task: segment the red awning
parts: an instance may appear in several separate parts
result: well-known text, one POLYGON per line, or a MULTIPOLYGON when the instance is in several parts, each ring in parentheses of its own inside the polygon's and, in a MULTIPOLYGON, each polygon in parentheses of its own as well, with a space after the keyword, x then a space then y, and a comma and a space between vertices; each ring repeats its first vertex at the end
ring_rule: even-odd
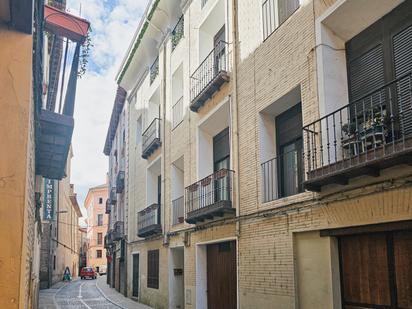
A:
POLYGON ((61 36, 66 37, 71 40, 77 42, 84 42, 90 25, 89 21, 75 16, 45 4, 44 9, 44 13, 45 29, 53 33, 61 36))

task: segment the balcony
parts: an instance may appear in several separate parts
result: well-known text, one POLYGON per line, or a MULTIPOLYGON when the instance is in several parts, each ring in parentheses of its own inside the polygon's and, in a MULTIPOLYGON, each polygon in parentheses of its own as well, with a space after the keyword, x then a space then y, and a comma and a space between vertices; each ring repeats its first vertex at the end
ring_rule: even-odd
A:
POLYGON ((224 83, 229 81, 228 68, 229 68, 228 49, 228 45, 226 42, 220 41, 200 65, 192 75, 190 80, 191 82, 191 102, 190 109, 196 113, 204 103, 211 98, 215 92, 217 92, 224 83))
POLYGON ((182 38, 184 34, 184 15, 182 15, 179 19, 177 23, 171 33, 172 51, 174 51, 174 50, 179 43, 182 38))
POLYGON ((175 225, 180 224, 184 222, 184 197, 182 196, 172 201, 172 209, 173 213, 172 220, 172 225, 175 225))
POLYGON ((212 219, 215 217, 221 217, 226 214, 233 215, 235 214, 235 208, 232 207, 232 188, 234 171, 226 169, 222 169, 185 188, 186 203, 186 222, 193 224, 204 221, 206 219, 212 219))
POLYGON ((115 205, 117 201, 117 194, 116 190, 117 191, 115 187, 112 187, 110 193, 110 201, 112 205, 115 205))
POLYGON ((123 171, 119 171, 116 178, 116 193, 122 193, 124 189, 125 183, 125 172, 123 171))
POLYGON ((37 121, 36 152, 36 173, 45 177, 52 179, 61 179, 65 177, 65 167, 72 136, 74 125, 73 117, 43 109, 40 113, 37 121))
POLYGON ((142 158, 147 159, 155 150, 161 146, 160 133, 160 120, 159 118, 155 118, 144 132, 142 135, 142 158))
POLYGON ((149 70, 150 74, 150 85, 152 84, 158 75, 159 73, 159 58, 157 57, 153 64, 151 66, 149 70))
POLYGON ((108 248, 112 246, 113 246, 114 242, 113 244, 113 230, 109 230, 104 238, 104 248, 108 248))
POLYGON ((162 230, 160 222, 161 217, 160 210, 160 204, 153 204, 138 213, 138 237, 145 237, 153 235, 160 234, 162 230))
POLYGON ((116 221, 114 225, 113 232, 112 236, 114 241, 116 241, 121 240, 124 236, 124 222, 122 221, 116 221))
POLYGON ((106 200, 105 210, 105 214, 110 214, 111 210, 111 200, 109 199, 106 200))
POLYGON ((346 185, 351 178, 366 175, 377 177, 382 169, 405 163, 410 164, 412 155, 412 98, 411 93, 412 71, 373 91, 363 97, 308 125, 303 128, 304 142, 306 149, 304 156, 307 174, 303 186, 309 191, 320 191, 326 184, 337 184, 346 185))
POLYGON ((298 149, 282 154, 261 164, 262 178, 262 201, 267 202, 293 195, 303 192, 302 179, 303 181, 302 153, 302 149, 298 149))

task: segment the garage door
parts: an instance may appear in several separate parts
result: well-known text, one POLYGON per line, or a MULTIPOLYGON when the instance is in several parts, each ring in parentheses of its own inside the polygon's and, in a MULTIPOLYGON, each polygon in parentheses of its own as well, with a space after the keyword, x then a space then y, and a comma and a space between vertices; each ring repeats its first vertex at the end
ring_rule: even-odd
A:
POLYGON ((412 309, 412 231, 406 231, 384 232, 345 236, 339 237, 340 262, 342 300, 344 309, 364 309, 368 308, 385 309, 412 309))

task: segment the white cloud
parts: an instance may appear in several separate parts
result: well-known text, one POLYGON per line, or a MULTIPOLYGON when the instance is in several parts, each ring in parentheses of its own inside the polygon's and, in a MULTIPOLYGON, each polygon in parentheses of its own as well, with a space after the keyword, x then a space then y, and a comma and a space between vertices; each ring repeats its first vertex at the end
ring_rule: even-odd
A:
POLYGON ((105 182, 106 173, 108 166, 107 158, 103 153, 103 149, 112 108, 116 89, 115 76, 117 72, 146 6, 148 0, 113 0, 109 1, 95 0, 82 1, 78 0, 67 0, 68 11, 78 15, 81 2, 81 16, 89 20, 93 29, 92 36, 91 60, 92 64, 85 75, 78 81, 77 88, 75 114, 75 127, 72 141, 74 154, 72 161, 71 182, 74 183, 79 197, 79 202, 82 206, 88 188, 105 182))

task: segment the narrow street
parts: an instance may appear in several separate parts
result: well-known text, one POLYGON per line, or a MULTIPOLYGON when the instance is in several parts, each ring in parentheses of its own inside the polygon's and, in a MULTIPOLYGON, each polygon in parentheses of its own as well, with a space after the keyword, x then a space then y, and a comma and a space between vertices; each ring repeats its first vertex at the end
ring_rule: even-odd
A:
POLYGON ((106 276, 102 276, 95 280, 83 280, 77 279, 70 283, 60 282, 56 284, 51 288, 40 291, 39 308, 44 309, 82 309, 86 308, 101 309, 114 308, 127 309, 131 308, 144 309, 150 309, 150 307, 137 303, 130 299, 125 297, 113 289, 109 288, 106 283, 106 276))

